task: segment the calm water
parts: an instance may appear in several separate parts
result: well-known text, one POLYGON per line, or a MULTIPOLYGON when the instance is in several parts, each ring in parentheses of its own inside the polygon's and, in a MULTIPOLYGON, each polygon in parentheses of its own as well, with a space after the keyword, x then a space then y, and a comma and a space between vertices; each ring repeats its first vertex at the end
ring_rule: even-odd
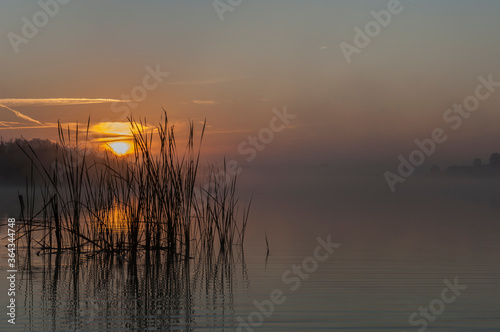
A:
MULTIPOLYGON (((429 179, 407 183, 395 194, 391 194, 379 178, 350 179, 337 177, 327 169, 304 169, 273 176, 251 170, 242 178, 244 191, 254 191, 254 201, 244 254, 236 249, 231 257, 212 256, 185 262, 169 262, 159 257, 141 258, 136 266, 119 260, 81 256, 75 260, 70 256, 34 256, 19 263, 25 268, 17 283, 18 307, 16 325, 7 324, 6 314, 0 322, 0 331, 126 331, 130 330, 195 331, 234 331, 239 324, 248 323, 249 316, 255 320, 240 331, 416 331, 423 326, 424 316, 414 317, 416 327, 410 325, 409 317, 420 308, 424 310, 433 300, 437 314, 430 313, 427 331, 500 331, 500 211, 495 200, 499 198, 499 184, 488 181, 462 180, 458 181, 440 180, 431 185, 429 179), (329 236, 340 246, 315 268, 311 259, 305 261, 311 272, 293 273, 293 267, 314 256, 318 237, 325 239, 329 236), (449 303, 439 302, 446 280, 455 283, 468 287, 460 291, 449 303), (270 315, 260 315, 253 301, 268 304, 272 291, 281 293, 279 304, 264 308, 270 315), (265 232, 270 242, 270 256, 266 259, 265 232), (265 185, 255 187, 256 177, 265 185)), ((1 250, 0 270, 6 271, 6 249, 1 250)), ((3 277, 0 284, 2 295, 8 287, 3 277)), ((2 296, 2 308, 7 305, 6 297, 2 296)))

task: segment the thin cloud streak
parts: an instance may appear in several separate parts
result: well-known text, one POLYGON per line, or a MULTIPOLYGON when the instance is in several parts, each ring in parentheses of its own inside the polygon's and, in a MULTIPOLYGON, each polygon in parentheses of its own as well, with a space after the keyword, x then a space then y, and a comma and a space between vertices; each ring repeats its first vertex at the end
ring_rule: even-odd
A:
POLYGON ((192 102, 196 104, 203 105, 212 105, 216 104, 216 102, 212 100, 193 100, 192 102))
POLYGON ((24 124, 20 122, 4 121, 0 121, 0 126, 10 127, 11 126, 20 125, 24 125, 24 124))
POLYGON ((19 118, 31 122, 35 123, 39 125, 43 126, 45 125, 37 120, 33 119, 30 117, 25 115, 20 112, 13 109, 4 105, 5 104, 0 103, 0 107, 2 107, 11 111, 19 118))
POLYGON ((243 77, 235 78, 217 79, 209 80, 191 81, 187 81, 169 82, 165 84, 172 85, 206 85, 217 84, 235 81, 244 80, 250 78, 250 76, 247 76, 243 77))
POLYGON ((29 99, 0 99, 0 104, 13 107, 26 106, 60 106, 73 105, 96 104, 108 103, 121 102, 129 102, 129 100, 105 99, 99 99, 77 98, 45 98, 35 99, 31 98, 29 99))
POLYGON ((28 129, 45 129, 56 128, 54 127, 48 126, 42 125, 44 126, 17 126, 11 127, 13 126, 7 127, 0 127, 0 131, 3 130, 11 130, 28 129))

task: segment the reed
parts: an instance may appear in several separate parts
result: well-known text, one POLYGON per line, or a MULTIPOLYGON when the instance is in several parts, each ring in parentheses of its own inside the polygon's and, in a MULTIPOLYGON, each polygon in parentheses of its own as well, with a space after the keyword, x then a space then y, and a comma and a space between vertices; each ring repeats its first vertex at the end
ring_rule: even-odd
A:
POLYGON ((200 161, 200 149, 205 130, 205 123, 196 143, 194 123, 190 123, 187 144, 183 150, 177 148, 174 128, 169 122, 165 111, 162 121, 155 128, 148 128, 144 120, 129 119, 135 153, 131 157, 123 158, 107 152, 92 152, 87 146, 90 124, 90 119, 87 125, 83 142, 78 127, 74 133, 58 124, 59 142, 58 157, 52 167, 43 164, 36 151, 28 142, 21 147, 32 164, 32 174, 27 185, 30 195, 27 202, 20 195, 21 219, 25 225, 21 230, 21 237, 26 237, 26 245, 45 252, 68 251, 92 253, 109 252, 118 254, 121 258, 134 259, 140 251, 163 251, 174 257, 191 258, 194 252, 219 250, 223 253, 230 252, 235 245, 243 245, 245 232, 249 216, 250 202, 244 206, 242 215, 238 212, 240 204, 236 195, 237 179, 228 175, 225 163, 221 170, 211 165, 208 174, 209 185, 205 188, 199 175, 200 161), (41 184, 35 185, 34 171, 41 175, 41 184), (35 195, 37 188, 43 188, 40 195, 35 195), (34 210, 38 201, 41 206, 38 211, 34 210))

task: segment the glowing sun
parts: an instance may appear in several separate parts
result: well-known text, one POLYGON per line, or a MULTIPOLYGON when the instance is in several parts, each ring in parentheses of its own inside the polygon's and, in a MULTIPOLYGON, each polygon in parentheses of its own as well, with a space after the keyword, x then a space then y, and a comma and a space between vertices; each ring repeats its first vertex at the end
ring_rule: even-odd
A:
POLYGON ((107 144, 113 153, 114 153, 119 156, 123 156, 131 152, 132 150, 132 144, 128 142, 120 141, 118 142, 111 142, 107 144))

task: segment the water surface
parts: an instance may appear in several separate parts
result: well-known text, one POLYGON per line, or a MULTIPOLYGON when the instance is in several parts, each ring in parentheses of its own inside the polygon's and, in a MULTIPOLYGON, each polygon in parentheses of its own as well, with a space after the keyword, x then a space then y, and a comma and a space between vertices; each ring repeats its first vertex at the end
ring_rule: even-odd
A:
MULTIPOLYGON (((24 257, 20 263, 24 269, 18 284, 18 313, 16 326, 11 326, 3 318, 0 324, 1 330, 26 331, 132 331, 136 330, 191 331, 234 331, 239 325, 243 331, 416 331, 424 325, 410 326, 409 316, 439 298, 447 280, 467 286, 426 328, 430 331, 500 331, 500 211, 493 202, 498 198, 498 185, 491 181, 452 180, 415 180, 393 195, 378 178, 352 180, 337 176, 327 169, 284 171, 278 177, 251 170, 242 177, 243 194, 254 191, 254 203, 244 252, 235 248, 231 256, 201 255, 193 260, 172 262, 160 257, 140 257, 136 265, 113 257, 80 257, 32 254, 31 259, 24 257), (297 284, 283 282, 283 275, 313 255, 319 239, 329 237, 341 245, 294 289, 297 284), (275 289, 281 291, 286 300, 272 309, 272 314, 259 316, 255 303, 266 303, 275 289), (270 256, 266 257, 265 233, 269 238, 270 256), (244 328, 250 317, 258 320, 244 328), (260 177, 261 186, 255 186, 255 177, 260 177)), ((2 250, 0 268, 5 271, 6 253, 2 250)), ((3 277, 0 287, 8 288, 3 277)))

